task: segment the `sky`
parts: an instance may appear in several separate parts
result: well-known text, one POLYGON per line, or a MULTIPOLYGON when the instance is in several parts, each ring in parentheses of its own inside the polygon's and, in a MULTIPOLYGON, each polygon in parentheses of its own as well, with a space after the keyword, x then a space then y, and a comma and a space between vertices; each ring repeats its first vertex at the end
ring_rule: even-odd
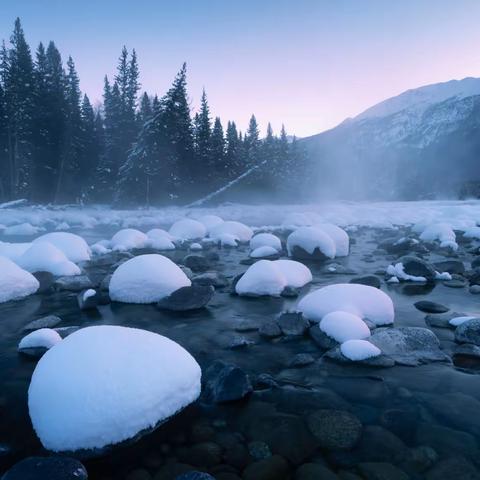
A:
POLYGON ((220 116, 225 125, 230 118, 244 131, 253 112, 264 132, 269 120, 277 133, 284 122, 288 133, 303 137, 329 129, 382 100, 418 86, 471 76, 480 77, 480 0, 241 0, 129 0, 0 0, 0 38, 9 39, 15 17, 20 17, 28 40, 34 51, 39 41, 54 40, 63 57, 72 56, 80 76, 82 89, 94 101, 101 101, 104 74, 113 75, 122 46, 136 49, 140 64, 142 89, 162 96, 185 60, 188 66, 188 87, 193 111, 198 107, 202 89, 206 89, 212 114, 220 116))

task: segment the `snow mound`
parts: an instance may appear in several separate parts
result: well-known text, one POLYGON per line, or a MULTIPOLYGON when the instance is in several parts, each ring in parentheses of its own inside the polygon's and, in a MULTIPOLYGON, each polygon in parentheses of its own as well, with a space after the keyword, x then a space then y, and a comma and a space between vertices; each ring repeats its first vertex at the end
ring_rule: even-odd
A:
POLYGON ((111 251, 112 250, 108 247, 110 246, 110 242, 107 240, 101 240, 90 246, 91 251, 93 255, 103 255, 111 251))
POLYGON ((186 218, 178 221, 173 224, 168 232, 175 238, 185 241, 202 239, 206 236, 207 230, 204 224, 196 220, 186 218))
POLYGON ((198 251, 203 250, 203 246, 199 243, 192 243, 190 246, 190 250, 193 251, 198 251))
POLYGON ((389 283, 398 283, 399 280, 415 282, 422 283, 426 283, 427 279, 422 276, 416 276, 408 274, 404 270, 404 266, 402 262, 398 262, 398 263, 391 265, 387 267, 386 273, 397 279, 397 281, 393 280, 393 281, 389 283))
POLYGON ((91 256, 91 252, 89 246, 83 238, 74 234, 66 232, 51 232, 36 238, 33 243, 44 242, 50 243, 63 252, 69 260, 75 263, 83 261, 89 260, 91 256))
POLYGON ((222 218, 216 215, 205 215, 199 218, 198 217, 198 221, 204 225, 208 233, 215 227, 223 223, 224 221, 222 218))
POLYGON ((267 246, 272 248, 279 252, 282 250, 282 245, 280 239, 276 236, 272 234, 268 233, 261 233, 253 236, 250 241, 250 247, 252 251, 261 247, 267 246))
POLYGON ((319 327, 324 333, 335 340, 340 343, 350 340, 357 339, 364 339, 370 337, 370 331, 367 325, 359 316, 343 311, 335 311, 325 315, 320 322, 319 327))
POLYGON ((249 242, 253 235, 253 232, 251 228, 244 224, 236 221, 226 221, 210 229, 209 235, 212 239, 216 240, 220 240, 221 237, 226 234, 230 235, 237 239, 240 242, 249 242))
POLYGON ((19 259, 32 244, 30 243, 14 243, 0 242, 0 255, 9 259, 15 262, 19 259))
POLYGON ((458 245, 456 242, 456 236, 453 230, 449 224, 443 223, 436 223, 428 226, 424 229, 420 235, 420 240, 427 242, 431 242, 439 241, 441 247, 450 248, 455 251, 458 249, 458 245))
POLYGON ((466 238, 471 238, 479 240, 480 238, 480 227, 477 226, 466 229, 463 234, 463 236, 466 238))
POLYGON ((340 349, 342 354, 347 358, 353 361, 360 361, 379 356, 381 354, 381 350, 377 347, 368 341, 359 339, 352 339, 354 340, 349 340, 341 344, 340 349))
POLYGON ((62 339, 58 332, 52 329, 48 328, 41 328, 30 333, 22 338, 18 346, 19 349, 33 348, 37 348, 41 347, 49 349, 61 341, 62 339))
POLYGON ((291 260, 280 259, 273 262, 286 278, 287 284, 290 287, 296 288, 300 288, 312 281, 312 276, 311 272, 309 268, 303 264, 299 262, 291 260))
POLYGON ((339 227, 333 224, 329 223, 323 223, 315 226, 325 232, 333 241, 335 245, 335 256, 341 257, 348 256, 349 252, 349 246, 350 242, 349 237, 346 231, 339 227))
POLYGON ((149 242, 149 238, 144 233, 140 231, 135 229, 131 229, 127 228, 119 231, 113 236, 110 242, 110 246, 113 250, 118 251, 125 251, 133 249, 138 249, 143 248, 147 246, 149 242))
POLYGON ((21 236, 23 235, 27 236, 28 235, 35 235, 44 230, 43 228, 34 226, 29 223, 22 223, 22 224, 6 227, 3 231, 3 235, 17 235, 21 236))
POLYGON ((39 287, 39 283, 35 277, 30 273, 22 269, 6 257, 0 257, 0 303, 23 298, 36 292, 39 287))
POLYGON ((225 234, 221 234, 216 237, 215 237, 214 241, 219 243, 221 246, 232 247, 237 247, 239 242, 238 236, 237 238, 236 236, 226 233, 225 234))
POLYGON ((319 289, 305 296, 299 303, 297 308, 308 319, 316 322, 320 322, 324 316, 331 312, 342 311, 354 314, 363 319, 367 319, 378 326, 391 324, 394 320, 394 310, 393 303, 389 296, 377 288, 360 284, 333 284, 319 289))
POLYGON ((197 399, 201 389, 201 370, 194 358, 178 344, 163 336, 144 330, 115 326, 96 326, 81 329, 69 336, 44 355, 38 363, 33 374, 28 393, 28 407, 33 426, 44 447, 53 451, 70 451, 101 448, 127 440, 167 419, 197 399))
POLYGON ((299 247, 311 255, 317 249, 328 258, 334 258, 336 254, 336 248, 335 243, 330 236, 321 229, 316 227, 301 227, 289 235, 287 239, 287 247, 288 255, 291 256, 295 247, 299 247))
POLYGON ((278 250, 270 246, 261 246, 257 248, 256 248, 251 252, 249 256, 252 258, 264 258, 273 256, 277 256, 278 259, 278 250))
POLYGON ((150 240, 167 238, 168 240, 173 241, 174 237, 167 232, 166 230, 158 228, 156 228, 149 230, 146 234, 147 236, 150 240))
POLYGON ((125 262, 118 267, 113 274, 109 286, 110 297, 114 301, 129 303, 136 303, 143 304, 154 303, 169 295, 179 288, 191 285, 191 282, 181 269, 169 259, 159 254, 148 254, 135 257, 125 262))
POLYGON ((44 271, 49 272, 56 276, 66 276, 79 275, 81 272, 80 268, 68 259, 63 252, 49 242, 39 242, 32 244, 28 250, 18 259, 17 263, 20 267, 29 272, 35 272, 44 271))

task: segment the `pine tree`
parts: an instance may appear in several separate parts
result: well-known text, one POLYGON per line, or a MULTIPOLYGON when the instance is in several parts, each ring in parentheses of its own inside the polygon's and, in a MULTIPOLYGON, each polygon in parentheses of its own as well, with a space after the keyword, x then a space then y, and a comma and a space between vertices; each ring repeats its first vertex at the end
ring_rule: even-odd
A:
POLYGON ((196 164, 199 168, 195 169, 195 171, 191 172, 196 182, 200 181, 201 173, 210 172, 211 164, 210 139, 212 132, 210 113, 205 88, 202 93, 200 110, 195 117, 194 127, 195 135, 194 134, 195 146, 196 164))
POLYGON ((259 130, 255 115, 252 115, 250 119, 248 128, 244 140, 245 144, 246 156, 246 164, 247 168, 257 165, 258 161, 259 161, 260 147, 259 130))
POLYGON ((1 79, 1 70, 0 72, 0 197, 1 201, 6 201, 8 198, 8 191, 7 187, 8 179, 8 175, 4 175, 8 172, 8 145, 7 141, 8 137, 6 108, 4 92, 1 79))
POLYGON ((276 161, 277 139, 273 134, 273 130, 270 123, 268 123, 266 136, 261 143, 261 149, 260 153, 261 161, 266 163, 262 165, 257 174, 258 181, 262 187, 271 191, 275 190, 275 187, 277 171, 278 166, 276 161))
POLYGON ((228 171, 226 171, 225 156, 225 141, 223 129, 220 118, 216 116, 210 140, 210 145, 209 149, 210 153, 209 172, 210 182, 212 187, 216 187, 221 186, 224 182, 228 180, 228 171))
POLYGON ((140 107, 137 116, 137 122, 140 130, 146 122, 151 119, 153 113, 152 104, 151 100, 145 91, 140 102, 140 107))
POLYGON ((241 168, 240 149, 240 141, 235 122, 229 121, 227 125, 226 140, 226 152, 225 157, 226 179, 228 180, 233 179, 237 177, 242 173, 241 168))

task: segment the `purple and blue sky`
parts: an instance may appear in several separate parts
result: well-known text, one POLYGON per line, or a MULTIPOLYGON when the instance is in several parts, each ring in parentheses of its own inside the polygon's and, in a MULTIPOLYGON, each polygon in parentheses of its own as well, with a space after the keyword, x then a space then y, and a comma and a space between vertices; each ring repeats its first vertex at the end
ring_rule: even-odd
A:
POLYGON ((283 121, 289 133, 305 136, 320 132, 386 98, 421 85, 470 76, 480 77, 480 0, 245 0, 238 2, 231 0, 0 0, 0 38, 9 38, 15 17, 21 18, 29 42, 34 50, 39 41, 54 40, 65 58, 71 53, 81 77, 81 88, 95 101, 101 98, 104 73, 112 77, 122 45, 136 49, 141 67, 143 90, 163 95, 184 60, 188 63, 189 90, 193 109, 198 105, 202 87, 206 88, 212 112, 223 120, 234 119, 243 130, 253 112, 263 128, 269 120, 277 132, 283 121))

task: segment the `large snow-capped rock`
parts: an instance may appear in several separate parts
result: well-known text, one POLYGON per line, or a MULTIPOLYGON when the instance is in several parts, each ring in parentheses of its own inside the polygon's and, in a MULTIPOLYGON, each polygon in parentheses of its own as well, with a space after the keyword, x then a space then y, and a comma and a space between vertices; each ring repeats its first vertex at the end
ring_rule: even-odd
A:
POLYGON ((335 245, 335 256, 340 257, 348 256, 349 252, 349 244, 350 242, 349 237, 346 231, 336 225, 329 223, 322 223, 314 226, 320 229, 328 235, 333 241, 335 245))
POLYGON ((175 250, 175 245, 173 242, 174 238, 166 231, 158 228, 154 228, 147 232, 148 241, 148 245, 152 248, 159 250, 175 250))
POLYGON ((32 273, 41 271, 45 271, 57 276, 67 276, 78 275, 82 272, 77 265, 69 260, 63 252, 49 242, 34 242, 16 262, 20 267, 27 271, 32 273))
POLYGON ((366 323, 357 315, 343 311, 334 311, 325 315, 320 322, 319 327, 324 333, 335 340, 340 343, 350 340, 362 340, 368 338, 370 335, 370 331, 366 323))
POLYGON ((129 229, 123 229, 117 232, 112 238, 110 242, 110 248, 116 251, 125 251, 133 249, 138 249, 146 247, 149 243, 149 239, 146 234, 136 229, 127 228, 129 229))
POLYGON ((204 225, 208 233, 215 227, 219 225, 225 221, 220 217, 216 215, 207 214, 198 218, 198 221, 204 225))
POLYGON ((209 237, 216 241, 221 241, 226 238, 227 235, 234 238, 239 242, 249 242, 253 235, 253 230, 249 227, 241 222, 233 221, 225 221, 211 228, 209 233, 209 237))
POLYGON ((142 304, 155 303, 168 296, 176 290, 182 287, 190 286, 191 282, 182 270, 168 258, 158 254, 148 254, 135 257, 125 262, 118 267, 113 274, 109 286, 110 297, 114 301, 129 303, 137 303, 142 304))
POLYGON ((21 268, 9 259, 0 256, 0 303, 6 302, 12 300, 17 300, 23 298, 36 292, 40 285, 37 279, 32 274, 21 268))
POLYGON ((268 233, 260 233, 253 236, 250 240, 250 248, 252 251, 262 247, 269 247, 274 248, 279 253, 282 249, 282 245, 280 239, 276 236, 272 234, 268 233))
POLYGON ((323 258, 334 258, 336 254, 336 246, 334 241, 330 235, 320 228, 314 227, 300 227, 289 235, 287 239, 287 247, 288 255, 293 257, 302 258, 309 256, 323 258))
POLYGON ((50 232, 35 239, 33 243, 44 242, 50 243, 63 252, 68 259, 73 262, 76 263, 83 261, 89 260, 91 256, 91 252, 89 247, 85 240, 81 236, 66 232, 50 232))
POLYGON ((15 262, 22 256, 25 251, 29 249, 32 243, 16 243, 0 242, 0 256, 5 257, 15 262))
POLYGON ((370 286, 359 284, 333 284, 319 289, 306 295, 299 303, 297 308, 308 319, 315 322, 320 322, 324 316, 332 312, 341 311, 350 313, 363 319, 367 319, 378 326, 391 324, 394 320, 394 307, 391 298, 385 293, 379 289, 370 286))
POLYGON ((78 330, 59 343, 42 357, 33 373, 28 393, 28 407, 33 426, 44 447, 53 451, 72 451, 90 449, 99 449, 131 439, 141 432, 155 427, 197 399, 201 389, 201 370, 194 358, 178 344, 160 335, 144 330, 115 326, 95 326, 78 330))
POLYGON ((204 224, 196 220, 186 218, 176 221, 171 227, 169 231, 170 235, 175 238, 184 241, 188 241, 201 239, 205 237, 207 233, 207 230, 204 224))

